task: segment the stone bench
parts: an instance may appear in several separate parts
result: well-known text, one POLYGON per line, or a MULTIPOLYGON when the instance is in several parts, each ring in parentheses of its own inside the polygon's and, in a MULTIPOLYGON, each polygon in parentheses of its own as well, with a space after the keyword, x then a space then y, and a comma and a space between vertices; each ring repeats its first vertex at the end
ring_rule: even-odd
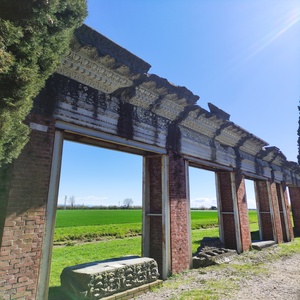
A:
POLYGON ((87 263, 64 268, 61 274, 61 286, 65 294, 71 299, 94 299, 92 300, 100 299, 138 287, 158 280, 159 276, 157 262, 153 259, 145 257, 141 258, 137 256, 131 256, 129 257, 125 257, 87 263))

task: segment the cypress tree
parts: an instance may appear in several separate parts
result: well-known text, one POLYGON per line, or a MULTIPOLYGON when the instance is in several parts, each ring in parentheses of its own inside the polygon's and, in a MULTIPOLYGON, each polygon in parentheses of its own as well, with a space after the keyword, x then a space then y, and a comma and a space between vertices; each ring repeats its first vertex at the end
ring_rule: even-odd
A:
POLYGON ((0 7, 0 166, 9 163, 17 157, 27 142, 30 130, 23 122, 32 108, 33 100, 44 85, 46 80, 55 70, 60 60, 68 48, 74 29, 81 25, 87 13, 86 0, 1 0, 0 7))
POLYGON ((298 141, 297 139, 298 145, 298 157, 297 155, 298 164, 300 164, 300 106, 298 106, 299 117, 298 124, 298 126, 299 124, 297 133, 298 135, 298 141))

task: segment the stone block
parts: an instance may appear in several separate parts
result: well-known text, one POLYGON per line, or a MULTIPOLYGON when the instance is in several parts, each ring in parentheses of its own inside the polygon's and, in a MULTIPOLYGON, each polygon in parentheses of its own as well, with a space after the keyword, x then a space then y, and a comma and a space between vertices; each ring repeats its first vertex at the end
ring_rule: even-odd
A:
POLYGON ((61 278, 61 285, 64 291, 69 298, 78 300, 82 299, 95 300, 103 298, 153 282, 157 280, 159 276, 157 263, 154 259, 143 257, 132 256, 128 257, 116 258, 102 261, 98 261, 67 267, 62 271, 61 278))
POLYGON ((201 241, 201 245, 198 249, 193 258, 193 268, 207 267, 207 266, 219 264, 224 263, 231 261, 236 254, 237 254, 236 250, 232 250, 224 248, 224 246, 222 242, 221 242, 219 238, 212 238, 206 237, 201 241))

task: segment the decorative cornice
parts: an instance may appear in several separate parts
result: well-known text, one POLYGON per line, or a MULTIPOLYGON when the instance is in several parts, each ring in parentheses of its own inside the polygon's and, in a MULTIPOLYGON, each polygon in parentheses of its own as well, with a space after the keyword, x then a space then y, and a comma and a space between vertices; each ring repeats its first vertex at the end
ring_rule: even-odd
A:
POLYGON ((113 61, 107 57, 101 60, 92 60, 92 58, 95 54, 95 49, 88 47, 81 48, 75 48, 75 51, 71 50, 62 60, 56 72, 60 74, 71 78, 84 84, 107 93, 111 93, 117 90, 117 89, 131 86, 134 82, 130 78, 121 74, 122 72, 126 74, 130 73, 124 65, 123 69, 120 65, 117 71, 108 68, 109 64, 110 67, 114 66, 113 61))
MULTIPOLYGON (((247 166, 249 172, 254 172, 257 165, 266 170, 265 163, 275 169, 279 167, 285 170, 281 172, 292 172, 291 178, 300 174, 299 165, 291 162, 287 162, 285 157, 277 147, 264 148, 269 144, 230 121, 230 115, 226 112, 212 104, 208 104, 210 111, 204 109, 196 104, 199 98, 185 87, 173 85, 169 81, 154 74, 147 74, 150 65, 85 25, 75 31, 75 38, 71 44, 71 50, 62 60, 57 72, 108 95, 121 103, 127 102, 135 107, 135 111, 137 115, 136 128, 139 128, 139 134, 136 138, 146 140, 147 136, 142 136, 144 131, 161 145, 167 135, 167 127, 171 124, 180 129, 187 144, 184 151, 190 151, 196 154, 208 156, 204 159, 218 160, 229 165, 247 166), (155 137, 157 126, 158 119, 161 123, 159 137, 155 137), (239 162, 233 162, 234 154, 239 162), (249 154, 253 159, 246 158, 249 154), (145 116, 145 112, 150 115, 145 116)), ((188 156, 192 153, 183 153, 188 156)), ((99 112, 94 112, 97 117, 99 112)), ((114 117, 118 117, 118 111, 114 117)))
POLYGON ((99 57, 107 55, 114 58, 116 62, 126 66, 130 68, 133 72, 138 73, 147 73, 151 66, 146 62, 122 47, 107 38, 98 32, 84 24, 76 30, 74 34, 79 43, 83 46, 91 46, 96 49, 99 57))

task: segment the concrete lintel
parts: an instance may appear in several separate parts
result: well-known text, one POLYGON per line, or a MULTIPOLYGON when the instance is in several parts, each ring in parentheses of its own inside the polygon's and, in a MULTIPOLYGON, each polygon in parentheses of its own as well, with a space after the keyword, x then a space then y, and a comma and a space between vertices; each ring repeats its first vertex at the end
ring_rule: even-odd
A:
POLYGON ((98 139, 114 143, 131 147, 143 150, 161 154, 166 154, 167 150, 154 145, 147 144, 140 142, 128 139, 102 132, 92 129, 84 127, 82 127, 72 124, 59 121, 57 121, 56 124, 56 128, 68 131, 68 132, 80 134, 86 136, 92 137, 98 139))
POLYGON ((188 160, 190 164, 195 165, 203 166, 204 167, 208 167, 208 169, 220 170, 229 171, 233 171, 233 167, 226 166, 213 162, 208 161, 198 158, 187 155, 183 155, 184 159, 188 160))

